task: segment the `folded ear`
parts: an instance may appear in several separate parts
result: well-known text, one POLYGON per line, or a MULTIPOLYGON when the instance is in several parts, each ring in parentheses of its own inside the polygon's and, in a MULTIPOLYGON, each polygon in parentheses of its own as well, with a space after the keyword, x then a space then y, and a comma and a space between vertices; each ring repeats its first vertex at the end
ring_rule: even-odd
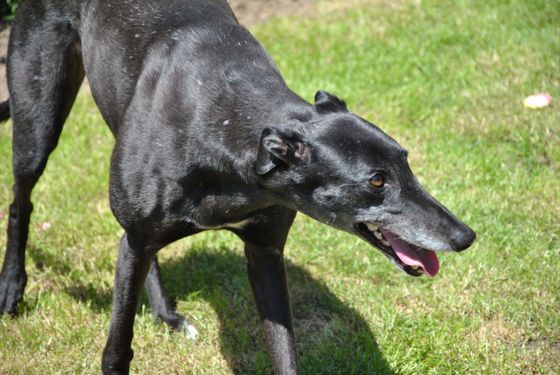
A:
POLYGON ((337 97, 324 91, 318 91, 315 96, 315 107, 319 113, 336 112, 348 112, 345 102, 337 97))
POLYGON ((287 165, 296 163, 306 158, 308 154, 307 148, 304 144, 302 135, 292 131, 285 132, 275 128, 265 128, 262 132, 257 156, 256 167, 256 174, 263 175, 269 172, 278 166, 283 164, 287 165))

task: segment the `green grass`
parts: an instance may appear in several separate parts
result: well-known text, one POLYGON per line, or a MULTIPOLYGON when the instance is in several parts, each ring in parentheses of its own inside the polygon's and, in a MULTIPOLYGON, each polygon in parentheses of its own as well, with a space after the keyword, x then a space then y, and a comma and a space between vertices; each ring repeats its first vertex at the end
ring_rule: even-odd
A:
MULTIPOLYGON (((397 271, 380 253, 354 237, 341 233, 300 215, 292 229, 286 252, 303 373, 359 374, 382 373, 415 374, 560 374, 560 125, 560 1, 320 1, 317 15, 302 19, 278 19, 253 29, 272 55, 293 90, 310 100, 317 89, 326 89, 343 97, 353 111, 380 125, 410 150, 410 161, 422 184, 477 231, 480 239, 467 253, 440 255, 442 270, 435 279, 413 279, 397 271), (521 105, 524 97, 538 91, 549 91, 557 101, 544 110, 527 110, 521 105)), ((97 373, 110 315, 110 298, 117 243, 122 232, 112 216, 107 201, 109 157, 113 141, 88 94, 81 93, 45 174, 34 192, 35 209, 31 226, 27 262, 29 282, 19 318, 0 318, 0 374, 97 373), (53 225, 47 231, 38 228, 45 220, 53 225)), ((202 335, 194 342, 170 333, 151 319, 145 298, 135 325, 133 372, 138 373, 271 373, 271 369, 245 275, 241 242, 228 232, 210 232, 181 241, 160 253, 165 282, 180 311, 190 317, 202 335)), ((0 210, 6 213, 11 197, 11 126, 0 123, 0 210)), ((6 219, 0 223, 0 253, 4 252, 6 219)))

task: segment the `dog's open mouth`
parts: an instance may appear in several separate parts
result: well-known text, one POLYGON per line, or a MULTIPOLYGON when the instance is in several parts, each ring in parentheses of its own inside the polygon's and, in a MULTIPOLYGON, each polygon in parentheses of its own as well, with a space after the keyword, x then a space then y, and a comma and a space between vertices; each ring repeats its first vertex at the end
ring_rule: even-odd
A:
POLYGON ((424 274, 434 277, 439 272, 439 261, 434 251, 421 248, 406 242, 393 233, 376 225, 368 223, 359 223, 354 226, 359 234, 367 241, 378 248, 394 262, 397 266, 410 275, 417 276, 424 274))

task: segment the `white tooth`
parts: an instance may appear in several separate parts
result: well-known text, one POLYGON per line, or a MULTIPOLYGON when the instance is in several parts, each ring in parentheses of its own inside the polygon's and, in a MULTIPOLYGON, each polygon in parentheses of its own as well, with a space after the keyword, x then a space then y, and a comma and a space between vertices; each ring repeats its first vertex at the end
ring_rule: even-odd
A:
POLYGON ((380 234, 382 233, 378 231, 374 231, 373 233, 375 237, 379 240, 382 240, 383 238, 382 234, 380 234))
POLYGON ((411 266, 410 268, 413 270, 418 270, 419 268, 419 266, 411 266))
POLYGON ((385 240, 381 240, 381 243, 386 246, 390 246, 390 243, 389 242, 385 240))
POLYGON ((371 231, 375 231, 374 232, 378 230, 379 227, 377 225, 373 224, 367 224, 367 228, 371 231))

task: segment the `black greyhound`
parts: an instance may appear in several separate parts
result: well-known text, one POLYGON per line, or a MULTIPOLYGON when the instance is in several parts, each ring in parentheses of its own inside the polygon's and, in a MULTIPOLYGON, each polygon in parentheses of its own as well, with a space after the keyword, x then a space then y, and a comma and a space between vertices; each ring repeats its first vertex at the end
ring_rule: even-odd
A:
POLYGON ((0 105, 0 117, 13 117, 13 144, 14 202, 10 205, 7 249, 0 279, 0 312, 13 313, 26 285, 24 256, 32 207, 30 194, 57 143, 63 125, 83 79, 87 74, 94 99, 117 141, 111 160, 110 203, 115 216, 125 231, 120 244, 114 288, 112 318, 102 363, 104 373, 127 373, 132 356, 131 343, 138 298, 144 282, 155 314, 176 329, 186 326, 184 319, 169 308, 154 255, 169 243, 204 230, 223 228, 236 233, 245 243, 248 275, 258 310, 267 334, 269 349, 277 374, 297 373, 297 360, 283 256, 284 243, 297 211, 365 239, 411 276, 436 275, 439 265, 434 251, 461 251, 471 246, 476 234, 427 193, 416 180, 407 163, 407 151, 378 128, 348 111, 343 101, 325 92, 318 92, 313 106, 289 90, 268 54, 244 27, 240 26, 225 0, 106 2, 101 0, 24 0, 19 7, 10 36, 8 66, 10 101, 0 105))

